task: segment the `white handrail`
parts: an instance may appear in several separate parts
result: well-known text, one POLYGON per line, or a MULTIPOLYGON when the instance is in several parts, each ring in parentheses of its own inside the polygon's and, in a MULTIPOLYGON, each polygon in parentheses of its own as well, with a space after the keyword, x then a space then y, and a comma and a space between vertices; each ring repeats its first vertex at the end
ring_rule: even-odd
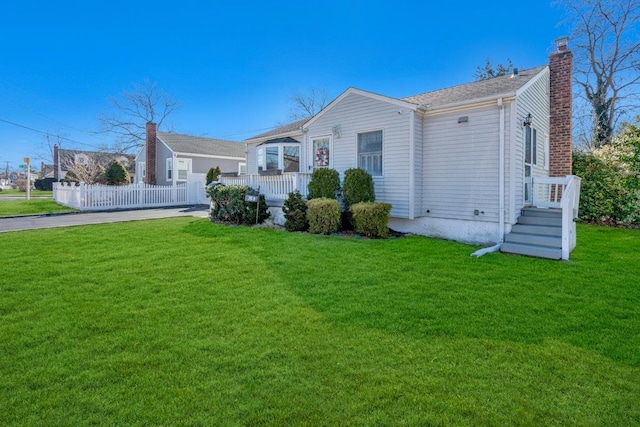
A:
POLYGON ((264 195, 267 200, 286 200, 288 194, 296 190, 300 192, 303 197, 307 197, 308 185, 312 174, 296 173, 284 173, 280 175, 243 175, 235 177, 220 177, 220 181, 226 185, 247 185, 255 189, 260 188, 260 193, 264 195))

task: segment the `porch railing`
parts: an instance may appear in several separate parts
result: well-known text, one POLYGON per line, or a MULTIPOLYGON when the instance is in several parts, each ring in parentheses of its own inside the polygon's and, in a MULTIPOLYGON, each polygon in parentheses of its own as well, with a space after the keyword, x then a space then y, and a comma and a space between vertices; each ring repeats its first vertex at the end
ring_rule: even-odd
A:
POLYGON ((576 247, 576 226, 574 221, 578 216, 579 201, 580 195, 581 178, 573 175, 563 177, 546 177, 533 179, 533 198, 532 205, 535 207, 543 207, 561 209, 562 215, 562 259, 569 260, 569 253, 576 247))
POLYGON ((221 177, 220 181, 226 185, 247 185, 255 189, 260 188, 260 193, 265 195, 266 200, 285 200, 291 192, 298 190, 305 198, 307 195, 309 182, 311 178, 311 174, 297 173, 285 173, 280 175, 243 175, 236 177, 221 177))

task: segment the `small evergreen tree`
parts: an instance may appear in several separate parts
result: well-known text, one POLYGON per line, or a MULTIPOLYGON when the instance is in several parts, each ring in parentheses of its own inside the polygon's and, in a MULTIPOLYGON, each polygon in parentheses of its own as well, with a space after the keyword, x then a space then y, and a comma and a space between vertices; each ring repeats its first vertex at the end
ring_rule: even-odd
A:
POLYGON ((120 162, 114 160, 108 167, 105 172, 105 180, 108 185, 128 185, 130 182, 130 178, 128 173, 126 169, 120 162))
POLYGON ((211 183, 212 182, 217 181, 221 173, 219 166, 214 167, 216 168, 210 168, 206 176, 206 183, 207 185, 211 183))
POLYGON ((307 207, 306 203, 299 192, 297 190, 290 193, 284 203, 283 208, 284 215, 286 220, 284 226, 287 231, 305 231, 308 227, 308 223, 306 217, 307 207))
POLYGON ((360 168, 352 168, 345 171, 343 187, 343 200, 347 211, 353 204, 364 202, 375 202, 375 191, 372 176, 364 170, 360 168))
POLYGON ((308 200, 319 198, 324 198, 337 199, 339 188, 340 190, 340 183, 339 174, 336 170, 327 168, 321 168, 315 170, 312 174, 308 187, 308 200))

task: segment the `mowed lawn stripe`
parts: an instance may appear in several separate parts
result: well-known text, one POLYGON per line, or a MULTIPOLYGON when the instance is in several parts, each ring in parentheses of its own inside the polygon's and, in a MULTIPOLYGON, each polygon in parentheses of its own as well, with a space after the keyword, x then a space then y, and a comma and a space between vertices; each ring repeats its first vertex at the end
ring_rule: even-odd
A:
POLYGON ((488 424, 630 425, 639 423, 640 368, 639 267, 631 264, 640 248, 639 231, 579 226, 579 244, 568 263, 497 254, 472 259, 473 246, 419 237, 379 240, 358 239, 215 225, 204 219, 171 219, 0 234, 0 244, 11 249, 3 259, 0 280, 0 401, 0 424, 19 425, 119 424, 144 425, 363 425, 488 424))

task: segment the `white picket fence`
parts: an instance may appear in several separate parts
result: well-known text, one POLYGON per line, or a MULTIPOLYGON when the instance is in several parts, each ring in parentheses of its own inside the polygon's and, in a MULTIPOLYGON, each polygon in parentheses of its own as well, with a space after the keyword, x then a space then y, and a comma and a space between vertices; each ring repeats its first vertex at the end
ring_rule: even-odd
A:
POLYGON ((279 175, 243 175, 236 177, 221 177, 220 181, 227 185, 247 185, 255 189, 260 189, 260 193, 265 195, 266 200, 279 200, 284 201, 288 196, 288 194, 296 190, 300 192, 305 198, 307 195, 309 182, 311 178, 311 174, 297 173, 286 173, 279 175))
POLYGON ((59 183, 53 183, 53 200, 60 204, 83 211, 96 211, 118 209, 147 208, 201 204, 208 204, 204 187, 204 183, 199 180, 195 180, 173 186, 157 186, 140 183, 123 186, 95 185, 59 183))

